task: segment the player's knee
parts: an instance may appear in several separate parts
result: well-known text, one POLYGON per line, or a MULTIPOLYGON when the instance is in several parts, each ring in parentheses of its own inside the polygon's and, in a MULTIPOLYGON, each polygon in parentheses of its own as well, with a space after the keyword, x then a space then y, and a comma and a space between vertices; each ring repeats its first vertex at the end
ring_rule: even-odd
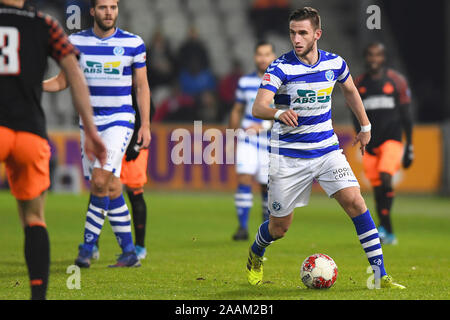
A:
POLYGON ((91 192, 95 195, 99 196, 103 196, 107 195, 109 191, 108 180, 106 177, 102 176, 93 176, 90 182, 91 182, 91 192))
POLYGON ((365 202, 359 190, 354 190, 347 192, 340 197, 339 201, 341 205, 348 214, 352 217, 356 216, 366 211, 367 209, 365 202))

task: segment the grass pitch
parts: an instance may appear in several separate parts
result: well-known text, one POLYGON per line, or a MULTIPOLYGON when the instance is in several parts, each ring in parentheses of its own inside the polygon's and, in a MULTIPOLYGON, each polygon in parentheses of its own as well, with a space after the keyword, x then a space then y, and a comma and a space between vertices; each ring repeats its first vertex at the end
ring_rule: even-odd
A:
MULTIPOLYGON (((366 287, 368 262, 356 236, 353 224, 336 202, 321 195, 313 195, 309 207, 296 209, 293 224, 286 237, 274 243, 266 252, 264 283, 261 287, 251 287, 246 283, 245 268, 248 250, 261 219, 260 203, 257 198, 251 212, 250 225, 251 240, 247 242, 232 242, 231 237, 237 226, 232 194, 199 194, 146 192, 148 211, 147 241, 148 256, 140 268, 124 269, 110 269, 106 266, 113 263, 120 250, 108 222, 104 224, 100 245, 100 260, 92 262, 91 269, 81 269, 81 289, 68 289, 67 282, 71 274, 66 271, 77 255, 77 246, 82 240, 88 195, 71 195, 49 194, 46 207, 46 216, 51 244, 51 270, 48 299, 193 299, 274 299, 344 299, 450 299, 450 199, 427 196, 399 196, 395 199, 393 221, 400 245, 383 247, 387 272, 408 288, 402 291, 370 290, 366 287), (314 253, 324 253, 330 255, 338 265, 338 279, 330 290, 307 290, 299 278, 300 266, 305 257, 314 253)), ((29 287, 23 252, 23 233, 19 223, 15 201, 8 192, 0 192, 0 299, 29 299, 29 287)), ((366 196, 368 206, 373 208, 372 197, 366 196)), ((372 208, 372 215, 376 219, 376 215, 372 208)))

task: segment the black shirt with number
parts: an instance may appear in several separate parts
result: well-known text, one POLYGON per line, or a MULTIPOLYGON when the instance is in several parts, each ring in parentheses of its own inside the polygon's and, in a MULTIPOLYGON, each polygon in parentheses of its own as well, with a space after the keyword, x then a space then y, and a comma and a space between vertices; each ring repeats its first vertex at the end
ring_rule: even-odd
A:
POLYGON ((50 56, 58 62, 69 54, 78 54, 78 53, 57 21, 47 15, 33 9, 21 9, 0 4, 0 125, 18 131, 24 131, 33 133, 47 139, 45 117, 41 106, 42 82, 47 65, 47 57, 50 56))

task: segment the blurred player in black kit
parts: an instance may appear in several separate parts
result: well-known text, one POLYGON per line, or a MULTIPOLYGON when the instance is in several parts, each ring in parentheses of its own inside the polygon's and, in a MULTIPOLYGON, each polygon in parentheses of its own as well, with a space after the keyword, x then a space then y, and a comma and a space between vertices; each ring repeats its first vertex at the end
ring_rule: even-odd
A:
POLYGON ((47 57, 52 57, 68 75, 74 105, 87 129, 87 137, 84 146, 90 159, 98 158, 102 165, 106 163, 106 149, 94 125, 88 87, 77 60, 78 51, 70 42, 58 22, 49 16, 33 9, 25 8, 25 0, 0 0, 0 162, 4 162, 11 192, 16 199, 25 239, 24 251, 31 287, 31 300, 45 299, 48 285, 50 258, 50 244, 44 217, 44 208, 46 191, 50 184, 49 171, 50 149, 47 136, 45 116, 41 106, 42 82, 47 63, 47 57))
MULTIPOLYGON (((414 159, 412 139, 413 123, 410 109, 411 95, 407 82, 404 77, 398 72, 386 67, 386 51, 383 43, 375 42, 368 45, 364 52, 366 67, 366 72, 356 78, 355 83, 361 96, 367 114, 372 125, 372 138, 366 148, 366 152, 363 157, 363 163, 364 171, 374 190, 376 208, 379 219, 379 225, 378 229, 381 241, 385 244, 397 244, 397 239, 394 234, 391 219, 391 212, 394 196, 392 178, 402 165, 405 169, 410 167, 414 159), (403 132, 405 136, 405 143, 401 142, 403 132)), ((355 125, 357 132, 360 125, 355 125)))

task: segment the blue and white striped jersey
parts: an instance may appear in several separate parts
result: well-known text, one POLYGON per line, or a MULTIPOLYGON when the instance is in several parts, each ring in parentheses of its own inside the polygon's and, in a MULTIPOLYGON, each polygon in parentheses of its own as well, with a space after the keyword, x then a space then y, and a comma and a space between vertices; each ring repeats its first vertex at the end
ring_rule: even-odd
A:
POLYGON ((135 111, 132 106, 132 78, 133 70, 139 68, 146 66, 146 48, 142 39, 138 36, 117 28, 115 33, 109 37, 105 38, 100 38, 95 35, 92 29, 86 30, 73 34, 69 37, 70 41, 76 46, 81 53, 79 61, 80 66, 84 73, 90 92, 90 98, 94 114, 94 121, 99 131, 105 130, 113 126, 122 126, 134 128, 135 111))
POLYGON ((294 51, 288 52, 273 62, 266 71, 260 87, 275 92, 275 107, 282 110, 292 109, 298 113, 298 127, 292 128, 279 121, 275 121, 271 134, 270 148, 271 152, 286 156, 298 158, 312 158, 319 157, 329 152, 339 149, 339 141, 332 127, 331 108, 331 95, 336 81, 344 83, 350 74, 346 62, 338 55, 321 50, 319 50, 319 60, 313 65, 308 65, 300 61, 294 51))
MULTIPOLYGON (((236 97, 235 101, 244 104, 244 113, 241 122, 241 128, 245 130, 253 125, 258 124, 268 129, 271 125, 271 121, 261 119, 253 117, 252 112, 253 104, 257 95, 257 92, 261 84, 261 77, 258 76, 257 71, 243 76, 239 80, 235 95, 236 97)), ((254 144, 262 148, 268 148, 268 137, 270 133, 265 130, 261 130, 257 135, 242 134, 239 136, 239 140, 254 144)))
POLYGON ((264 120, 258 118, 252 117, 252 108, 259 88, 261 83, 261 77, 258 76, 257 72, 254 72, 243 76, 239 79, 238 84, 236 91, 236 102, 242 103, 245 107, 243 116, 241 122, 241 128, 246 129, 255 124, 262 124, 264 120))

